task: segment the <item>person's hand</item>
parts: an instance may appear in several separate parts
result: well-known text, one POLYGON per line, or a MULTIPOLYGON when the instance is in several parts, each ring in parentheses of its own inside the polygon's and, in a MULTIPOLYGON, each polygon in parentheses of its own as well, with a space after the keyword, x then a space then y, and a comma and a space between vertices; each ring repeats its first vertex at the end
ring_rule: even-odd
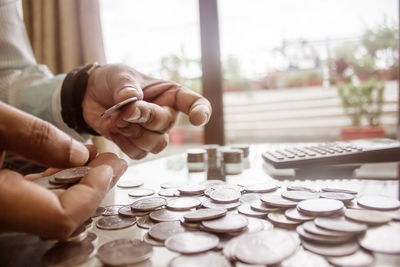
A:
POLYGON ((182 112, 188 115, 191 123, 196 126, 201 126, 207 123, 211 115, 211 104, 200 95, 175 83, 151 78, 127 66, 118 64, 100 66, 90 75, 86 92, 82 103, 83 111, 83 116, 88 125, 105 137, 115 142, 129 157, 137 159, 145 157, 148 152, 157 153, 164 149, 168 143, 168 132, 174 124, 177 118, 178 112, 182 112), (108 118, 101 118, 100 114, 112 106, 131 97, 136 97, 140 100, 128 105, 108 118))
POLYGON ((50 124, 0 102, 0 151, 12 152, 43 165, 62 167, 80 166, 91 160, 88 165, 93 167, 85 177, 78 183, 65 190, 48 190, 32 182, 32 180, 54 173, 57 169, 49 169, 41 174, 30 175, 25 177, 13 171, 4 169, 0 169, 0 231, 21 231, 36 234, 49 239, 65 239, 94 212, 108 190, 113 186, 126 169, 126 162, 113 154, 107 153, 94 157, 95 150, 91 149, 91 156, 89 150, 82 144, 73 140, 68 136, 50 124))

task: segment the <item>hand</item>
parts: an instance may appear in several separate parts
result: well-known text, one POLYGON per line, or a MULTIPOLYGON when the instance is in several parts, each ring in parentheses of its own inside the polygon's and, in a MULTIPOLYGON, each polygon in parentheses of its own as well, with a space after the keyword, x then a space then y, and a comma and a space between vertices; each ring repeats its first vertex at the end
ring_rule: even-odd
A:
POLYGON ((145 157, 148 152, 157 153, 164 149, 168 143, 168 132, 174 124, 177 118, 178 112, 182 112, 188 115, 191 123, 197 126, 206 125, 211 115, 211 104, 200 95, 175 83, 152 78, 124 65, 115 64, 99 67, 90 75, 87 88, 82 105, 83 109, 83 116, 88 125, 107 138, 113 141, 131 158, 139 159, 145 157), (113 114, 110 118, 104 119, 100 118, 100 114, 112 106, 130 97, 138 97, 139 101, 130 104, 113 114))

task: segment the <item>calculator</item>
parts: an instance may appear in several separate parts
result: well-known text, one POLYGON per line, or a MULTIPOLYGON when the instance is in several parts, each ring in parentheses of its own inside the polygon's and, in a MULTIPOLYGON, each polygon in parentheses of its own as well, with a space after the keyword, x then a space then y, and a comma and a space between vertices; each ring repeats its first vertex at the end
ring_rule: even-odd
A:
POLYGON ((301 145, 290 145, 279 149, 266 151, 261 154, 265 162, 272 165, 275 169, 301 168, 320 167, 330 165, 357 164, 400 161, 400 141, 384 138, 378 138, 374 139, 362 139, 347 141, 342 141, 323 143, 312 143, 301 145))

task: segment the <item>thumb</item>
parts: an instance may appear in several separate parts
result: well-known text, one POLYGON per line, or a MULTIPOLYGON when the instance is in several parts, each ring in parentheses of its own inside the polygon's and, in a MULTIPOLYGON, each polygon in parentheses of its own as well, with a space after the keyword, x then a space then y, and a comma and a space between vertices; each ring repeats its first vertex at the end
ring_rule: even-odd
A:
POLYGON ((58 167, 60 168, 83 165, 89 160, 89 151, 83 144, 73 139, 65 133, 49 123, 1 102, 0 103, 0 114, 2 114, 0 118, 0 148, 24 157, 37 163, 49 167, 58 167))

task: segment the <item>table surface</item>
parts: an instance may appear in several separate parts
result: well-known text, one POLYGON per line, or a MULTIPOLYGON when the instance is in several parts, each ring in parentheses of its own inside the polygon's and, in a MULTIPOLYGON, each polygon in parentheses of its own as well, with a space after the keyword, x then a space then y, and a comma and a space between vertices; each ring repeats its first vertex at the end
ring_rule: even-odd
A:
MULTIPOLYGON (((361 194, 370 193, 377 194, 377 193, 399 199, 398 163, 382 164, 369 164, 356 171, 356 176, 361 178, 341 177, 331 177, 327 179, 320 179, 316 177, 309 177, 309 179, 303 179, 287 176, 280 176, 279 180, 266 173, 267 169, 261 157, 261 153, 267 149, 278 145, 250 145, 249 167, 238 175, 228 175, 224 177, 225 181, 230 184, 248 185, 263 182, 274 182, 280 185, 284 189, 288 184, 312 187, 318 189, 322 187, 332 187, 352 189, 357 191, 361 194)), ((130 166, 121 179, 138 179, 144 181, 142 188, 151 188, 157 192, 160 188, 160 184, 164 182, 173 182, 179 184, 197 184, 207 180, 207 172, 188 173, 185 154, 179 154, 130 166)), ((28 266, 40 266, 40 257, 52 244, 46 243, 33 236, 26 236, 18 240, 9 234, 2 234, 0 238, 0 266, 28 266)), ((97 234, 99 238, 98 247, 104 243, 119 238, 141 239, 147 231, 135 225, 126 229, 109 231, 97 229, 95 225, 90 231, 97 234)), ((108 193, 101 206, 116 204, 131 204, 135 199, 127 195, 133 189, 124 189, 116 187, 108 193)), ((154 266, 167 266, 169 261, 178 254, 170 251, 163 247, 154 247, 154 252, 151 260, 154 266)), ((385 262, 386 266, 400 266, 400 256, 382 256, 377 257, 376 267, 381 262, 385 262)), ((100 261, 94 256, 83 266, 101 266, 100 261)), ((247 266, 242 263, 236 266, 247 266)))

